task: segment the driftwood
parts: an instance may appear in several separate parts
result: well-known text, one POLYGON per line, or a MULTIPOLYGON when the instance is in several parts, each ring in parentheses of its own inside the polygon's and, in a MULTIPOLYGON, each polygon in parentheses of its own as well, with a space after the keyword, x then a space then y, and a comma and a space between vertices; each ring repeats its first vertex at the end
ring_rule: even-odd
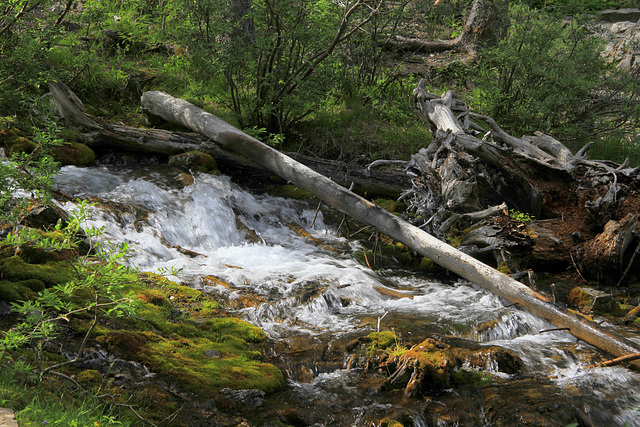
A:
POLYGON ((183 100, 174 98, 163 92, 145 92, 142 97, 142 108, 148 113, 179 124, 204 135, 230 151, 248 157, 273 173, 289 181, 358 220, 370 224, 393 239, 403 243, 447 269, 472 282, 476 283, 489 291, 521 306, 532 313, 561 328, 566 328, 575 336, 617 357, 640 351, 640 346, 605 330, 595 323, 580 317, 552 303, 549 299, 502 273, 457 250, 420 229, 410 224, 283 154, 235 128, 222 120, 183 100))
POLYGON ((620 228, 610 226, 609 232, 603 232, 606 221, 613 220, 616 224, 628 215, 636 214, 640 197, 637 189, 640 182, 639 169, 606 161, 589 160, 585 157, 590 144, 575 154, 553 137, 538 132, 532 136, 514 137, 503 130, 492 118, 470 112, 466 104, 451 91, 439 96, 426 90, 426 81, 422 80, 414 91, 414 101, 417 109, 431 125, 435 137, 430 146, 413 156, 409 163, 409 170, 413 175, 413 188, 403 193, 403 198, 409 205, 418 226, 443 239, 471 226, 468 222, 458 222, 467 215, 505 202, 509 207, 537 220, 511 236, 507 232, 510 224, 504 221, 487 225, 486 221, 461 241, 466 252, 476 254, 491 252, 496 260, 504 258, 505 250, 515 246, 521 251, 533 251, 532 261, 548 266, 551 258, 556 264, 555 268, 566 268, 574 263, 586 279, 601 280, 602 274, 598 269, 605 257, 607 265, 605 275, 613 285, 626 273, 625 281, 638 277, 640 259, 634 260, 631 254, 637 245, 637 220, 628 220, 622 233, 612 232, 620 228), (629 262, 636 262, 636 267, 624 272, 629 262), (598 233, 600 238, 591 241, 598 233))

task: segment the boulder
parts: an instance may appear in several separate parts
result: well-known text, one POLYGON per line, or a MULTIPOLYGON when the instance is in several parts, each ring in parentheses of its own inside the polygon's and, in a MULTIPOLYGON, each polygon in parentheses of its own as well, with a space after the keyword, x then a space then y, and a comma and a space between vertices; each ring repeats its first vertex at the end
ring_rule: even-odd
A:
POLYGON ((619 22, 626 21, 637 22, 640 18, 640 8, 623 8, 621 9, 612 9, 601 11, 599 14, 601 20, 608 22, 619 22))

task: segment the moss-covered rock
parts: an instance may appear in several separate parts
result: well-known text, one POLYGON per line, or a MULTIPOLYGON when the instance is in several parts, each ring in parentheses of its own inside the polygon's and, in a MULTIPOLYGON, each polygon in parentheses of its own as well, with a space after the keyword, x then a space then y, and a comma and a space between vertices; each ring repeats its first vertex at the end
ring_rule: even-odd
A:
POLYGON ((16 255, 0 261, 0 272, 4 278, 13 281, 22 281, 32 279, 37 279, 43 282, 47 286, 67 283, 74 278, 74 271, 67 261, 59 261, 49 262, 42 264, 30 264, 26 262, 20 257, 16 255))
POLYGON ((82 385, 87 386, 91 386, 98 385, 102 383, 103 377, 101 373, 97 370, 93 369, 88 369, 83 371, 82 371, 76 375, 76 380, 82 385))
POLYGON ((257 389, 272 393, 285 385, 283 373, 274 366, 263 361, 263 356, 255 346, 266 339, 266 334, 259 328, 245 321, 232 317, 220 317, 216 310, 219 305, 199 291, 176 284, 158 276, 144 275, 132 289, 136 302, 138 320, 134 323, 111 323, 108 327, 96 328, 98 341, 118 357, 142 363, 152 371, 178 384, 182 388, 202 396, 212 397, 223 388, 240 389, 257 389))
POLYGON ((20 153, 24 153, 29 154, 33 152, 37 148, 37 144, 30 140, 24 137, 16 137, 11 140, 6 142, 5 145, 7 149, 7 154, 12 155, 20 153))
POLYGON ((407 350, 399 350, 394 352, 383 365, 392 375, 380 386, 384 390, 404 388, 404 394, 408 397, 420 396, 426 392, 439 391, 454 386, 483 384, 491 378, 488 374, 461 369, 463 365, 480 368, 485 367, 490 362, 496 365, 501 372, 512 374, 518 372, 522 366, 522 362, 510 351, 497 347, 468 348, 450 345, 436 339, 430 338, 407 350))
POLYGON ((366 336, 366 340, 370 342, 370 348, 374 349, 385 350, 394 347, 398 343, 399 339, 395 333, 391 331, 380 331, 378 332, 373 332, 366 336))
POLYGON ((172 156, 169 160, 169 165, 186 168, 194 171, 215 174, 220 174, 217 164, 214 158, 209 154, 197 151, 193 151, 191 152, 183 153, 172 156))
POLYGON ((588 314, 592 312, 596 312, 608 314, 619 315, 624 314, 620 307, 611 294, 588 287, 574 287, 569 294, 567 301, 568 306, 578 310, 582 313, 588 314))
POLYGON ((422 257, 418 266, 418 269, 422 271, 428 272, 432 272, 436 270, 436 265, 431 259, 426 257, 422 257))
POLYGON ((90 166, 94 164, 96 156, 94 151, 86 145, 76 142, 72 142, 67 145, 56 147, 52 150, 52 156, 55 161, 63 165, 90 166))
POLYGON ((264 187, 269 191, 269 193, 277 196, 289 198, 297 200, 308 200, 316 198, 312 194, 295 186, 295 185, 290 184, 276 186, 274 185, 268 185, 264 187))
POLYGON ((374 203, 378 206, 394 214, 399 214, 403 212, 407 207, 405 203, 390 199, 378 198, 374 199, 374 203))
POLYGON ((1 299, 7 302, 14 302, 25 301, 34 298, 38 292, 42 291, 45 287, 44 283, 40 280, 36 279, 29 279, 15 282, 7 281, 0 281, 0 299, 1 299))

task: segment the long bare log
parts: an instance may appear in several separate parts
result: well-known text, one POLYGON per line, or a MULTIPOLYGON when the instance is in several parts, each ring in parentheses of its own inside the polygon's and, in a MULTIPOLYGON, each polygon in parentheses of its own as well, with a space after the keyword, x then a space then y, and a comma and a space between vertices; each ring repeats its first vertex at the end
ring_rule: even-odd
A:
POLYGON ((598 325, 572 313, 553 303, 549 299, 502 273, 461 252, 361 197, 285 155, 244 133, 222 120, 183 100, 175 98, 163 92, 145 92, 142 97, 142 107, 146 112, 172 122, 178 123, 210 138, 229 150, 251 158, 266 169, 314 195, 320 199, 359 220, 370 224, 386 235, 403 243, 447 269, 495 294, 520 305, 533 314, 561 328, 566 328, 576 337, 617 357, 640 352, 640 346, 604 329, 598 325))
MULTIPOLYGON (((71 90, 62 83, 52 82, 49 84, 52 99, 59 114, 72 123, 89 130, 78 134, 79 140, 97 150, 101 149, 148 153, 157 155, 168 156, 195 150, 205 152, 214 156, 219 164, 227 164, 247 170, 260 172, 264 170, 262 166, 252 161, 252 159, 224 149, 218 144, 199 134, 159 129, 143 129, 118 123, 110 123, 94 120, 85 114, 82 103, 71 90)), ((305 165, 345 186, 353 185, 354 191, 395 198, 411 185, 409 179, 404 172, 375 170, 359 165, 315 158, 294 153, 288 154, 305 165)))

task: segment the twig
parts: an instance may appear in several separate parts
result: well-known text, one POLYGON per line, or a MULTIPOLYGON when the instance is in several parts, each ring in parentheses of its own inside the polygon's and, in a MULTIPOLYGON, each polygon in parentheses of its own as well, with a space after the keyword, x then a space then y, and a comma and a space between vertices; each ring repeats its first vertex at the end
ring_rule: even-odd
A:
POLYGON ((539 334, 548 332, 559 331, 570 331, 570 328, 566 327, 561 327, 563 328, 552 328, 539 331, 539 334))
POLYGON ((372 270, 373 270, 368 260, 368 258, 366 254, 366 252, 363 252, 366 263, 368 267, 372 270))
POLYGON ((184 409, 184 405, 177 410, 163 419, 161 422, 161 424, 165 423, 166 420, 167 424, 165 425, 170 425, 170 424, 175 418, 182 409, 184 409))
POLYGON ((493 311, 499 311, 515 306, 519 304, 519 303, 516 302, 496 309, 493 311))
POLYGON ((380 317, 378 317, 377 326, 377 332, 381 331, 380 330, 380 324, 382 320, 388 313, 388 311, 384 311, 386 312, 380 317))
MULTIPOLYGON (((117 403, 114 396, 110 394, 104 394, 95 397, 101 399, 107 398, 111 399, 111 405, 118 407, 123 407, 129 409, 142 421, 151 425, 152 426, 157 427, 157 425, 147 419, 143 417, 135 410, 134 405, 129 404, 125 403, 117 403)), ((170 415, 177 414, 179 410, 170 415)))
POLYGON ((366 226, 362 228, 355 232, 349 236, 350 238, 355 236, 361 232, 365 231, 365 230, 373 228, 370 226, 366 226))
POLYGON ((586 282, 588 282, 587 281, 582 274, 579 269, 575 261, 572 253, 570 251, 570 257, 572 261, 572 263, 580 277, 586 282))
POLYGON ((317 218, 317 216, 322 205, 322 201, 320 201, 316 209, 312 222, 310 226, 310 228, 313 228, 316 220, 317 218))
POLYGON ((631 354, 612 359, 593 365, 588 366, 587 368, 612 366, 620 364, 626 362, 634 361, 635 360, 640 359, 640 352, 631 354))
POLYGON ((61 377, 69 381, 75 385, 77 389, 85 391, 84 390, 84 389, 76 380, 71 377, 61 373, 60 372, 52 371, 51 374, 57 376, 61 377))

